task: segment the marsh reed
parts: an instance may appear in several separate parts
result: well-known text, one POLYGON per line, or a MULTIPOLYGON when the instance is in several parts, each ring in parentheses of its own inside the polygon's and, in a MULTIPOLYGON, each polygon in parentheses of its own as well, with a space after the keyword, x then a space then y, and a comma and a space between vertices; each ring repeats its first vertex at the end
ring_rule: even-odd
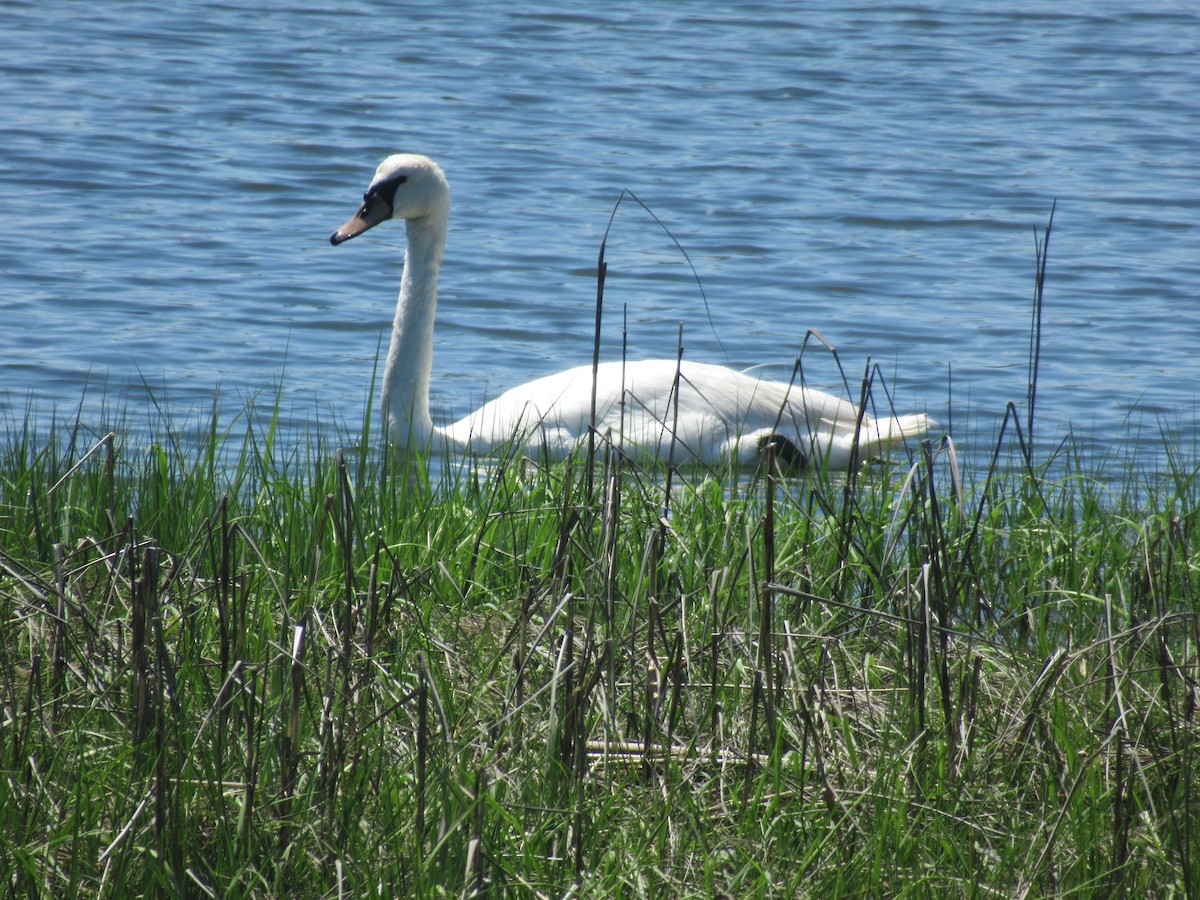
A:
POLYGON ((210 426, 199 447, 69 425, 36 439, 27 423, 9 427, 0 444, 0 867, 9 896, 944 896, 1193 896, 1197 895, 1200 492, 1197 463, 1166 449, 1170 472, 1145 478, 1131 455, 1126 484, 1094 478, 1071 450, 1040 460, 1032 449, 1034 369, 1027 409, 1012 406, 984 471, 962 472, 953 440, 931 441, 846 473, 782 471, 771 457, 758 472, 640 470, 601 440, 560 465, 538 466, 519 456, 444 465, 425 478, 390 457, 337 449, 370 446, 370 421, 357 436, 314 433, 285 447, 270 418, 237 439, 210 426))

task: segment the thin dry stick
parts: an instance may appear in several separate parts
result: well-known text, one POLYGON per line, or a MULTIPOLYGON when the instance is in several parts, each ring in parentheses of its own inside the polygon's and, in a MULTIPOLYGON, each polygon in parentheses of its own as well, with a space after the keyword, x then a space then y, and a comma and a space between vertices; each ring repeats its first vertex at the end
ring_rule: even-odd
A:
MULTIPOLYGON (((598 384, 598 376, 602 323, 604 286, 608 264, 604 260, 608 229, 601 242, 597 267, 597 295, 596 299, 592 372, 592 381, 588 435, 588 456, 587 499, 590 506, 593 493, 593 472, 595 459, 596 411, 598 384)), ((609 228, 612 221, 610 216, 609 228)))
POLYGON ((1042 239, 1038 238, 1036 227, 1034 231, 1036 268, 1035 287, 1030 340, 1028 393, 1027 397, 1028 408, 1027 431, 1032 444, 1034 433, 1034 415, 1041 339, 1045 281, 1049 242, 1056 203, 1056 199, 1052 204, 1049 218, 1042 239))
POLYGON ((115 433, 109 432, 92 446, 46 493, 46 498, 50 497, 71 477, 102 447, 108 448, 110 460, 112 458, 115 433))
POLYGON ((701 280, 686 250, 680 242, 648 205, 629 189, 623 189, 613 208, 605 232, 603 240, 606 242, 618 210, 624 198, 628 196, 646 212, 673 243, 683 257, 691 272, 700 294, 709 326, 723 356, 727 354, 713 321, 706 294, 701 280))
POLYGON ((672 424, 670 430, 669 445, 666 476, 664 482, 662 510, 653 555, 653 561, 650 571, 651 583, 650 596, 658 599, 661 590, 660 581, 660 566, 662 557, 665 550, 672 495, 673 476, 675 472, 675 453, 677 442, 680 401, 681 370, 684 351, 683 338, 683 326, 680 322, 677 340, 677 358, 672 387, 668 402, 673 412, 672 424))

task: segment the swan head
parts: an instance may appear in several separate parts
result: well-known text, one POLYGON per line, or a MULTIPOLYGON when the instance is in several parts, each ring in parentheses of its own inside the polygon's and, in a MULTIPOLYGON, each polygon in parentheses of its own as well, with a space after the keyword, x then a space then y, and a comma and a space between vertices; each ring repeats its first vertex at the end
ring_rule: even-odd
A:
POLYGON ((343 225, 331 234, 330 242, 335 245, 342 243, 389 219, 415 220, 430 217, 446 217, 449 206, 449 185, 440 167, 427 157, 415 154, 397 154, 388 157, 379 165, 357 212, 343 225))

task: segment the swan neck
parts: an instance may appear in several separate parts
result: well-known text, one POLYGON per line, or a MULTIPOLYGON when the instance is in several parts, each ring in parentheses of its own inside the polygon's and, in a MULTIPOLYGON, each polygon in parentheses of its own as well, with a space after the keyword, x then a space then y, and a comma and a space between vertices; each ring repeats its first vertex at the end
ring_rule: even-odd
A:
POLYGON ((382 414, 389 441, 397 447, 427 450, 435 432, 429 410, 429 392, 433 353, 433 335, 437 301, 437 281, 445 244, 447 215, 439 214, 407 220, 407 248, 389 351, 385 367, 382 394, 382 414))

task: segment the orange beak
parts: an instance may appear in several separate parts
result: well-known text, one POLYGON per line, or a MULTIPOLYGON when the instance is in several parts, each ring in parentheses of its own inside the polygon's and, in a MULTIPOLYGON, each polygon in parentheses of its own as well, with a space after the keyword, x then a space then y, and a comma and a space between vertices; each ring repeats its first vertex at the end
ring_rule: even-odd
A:
POLYGON ((361 234, 383 221, 391 217, 393 209, 391 203, 381 194, 368 192, 357 212, 344 224, 330 235, 330 242, 335 246, 361 234))

